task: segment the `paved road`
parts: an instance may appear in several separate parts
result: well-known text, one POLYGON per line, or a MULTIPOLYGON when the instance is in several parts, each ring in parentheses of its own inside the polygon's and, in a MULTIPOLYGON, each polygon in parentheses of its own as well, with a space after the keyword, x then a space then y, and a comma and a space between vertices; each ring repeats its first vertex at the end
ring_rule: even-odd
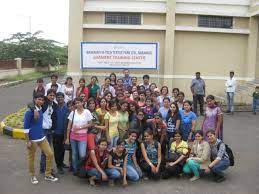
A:
MULTIPOLYGON (((8 137, 0 135, 0 194, 32 194, 37 193, 41 194, 46 193, 61 194, 77 194, 94 193, 98 194, 103 191, 106 193, 121 194, 122 192, 131 194, 156 194, 160 193, 165 194, 180 193, 201 194, 205 193, 212 194, 226 194, 230 193, 241 194, 245 193, 252 194, 259 193, 259 144, 259 129, 258 125, 259 115, 255 116, 248 113, 238 113, 233 116, 226 115, 224 119, 225 140, 234 150, 236 158, 236 166, 228 170, 227 175, 227 180, 220 184, 215 183, 205 179, 200 180, 194 183, 190 183, 187 179, 172 179, 165 181, 163 180, 158 182, 148 181, 142 181, 139 183, 131 183, 128 187, 124 189, 118 186, 111 188, 104 186, 99 186, 95 188, 89 186, 85 180, 81 180, 67 173, 61 176, 58 184, 43 181, 43 176, 39 175, 40 184, 35 186, 30 184, 29 177, 27 172, 26 151, 23 140, 15 140, 8 137)), ((33 82, 30 82, 9 88, 0 88, 0 109, 1 113, 0 120, 7 114, 23 107, 28 102, 31 97, 31 92, 34 85, 33 82)))

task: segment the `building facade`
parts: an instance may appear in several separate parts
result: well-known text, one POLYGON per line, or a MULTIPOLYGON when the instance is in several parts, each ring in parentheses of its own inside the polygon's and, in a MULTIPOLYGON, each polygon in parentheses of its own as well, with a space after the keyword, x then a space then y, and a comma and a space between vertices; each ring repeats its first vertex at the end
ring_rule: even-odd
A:
MULTIPOLYGON (((230 69, 235 71, 235 76, 240 84, 252 81, 259 78, 259 0, 76 0, 78 1, 70 0, 69 35, 69 47, 68 74, 76 78, 83 76, 88 78, 92 75, 96 75, 102 78, 106 77, 111 71, 120 74, 122 70, 92 69, 86 69, 82 70, 80 67, 80 42, 159 42, 159 70, 131 70, 131 74, 136 75, 141 82, 143 74, 149 74, 153 80, 161 85, 166 85, 170 88, 177 87, 183 90, 190 97, 190 83, 194 75, 198 70, 207 83, 207 94, 211 93, 224 98, 224 82, 228 77, 230 69)), ((244 102, 252 100, 241 95, 236 100, 244 102)))

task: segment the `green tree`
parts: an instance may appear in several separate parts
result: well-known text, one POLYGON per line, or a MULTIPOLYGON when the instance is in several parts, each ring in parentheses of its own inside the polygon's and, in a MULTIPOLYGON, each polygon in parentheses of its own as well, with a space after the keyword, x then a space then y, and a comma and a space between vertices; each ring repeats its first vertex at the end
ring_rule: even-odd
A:
POLYGON ((67 64, 67 57, 68 59, 67 50, 68 52, 67 46, 53 40, 44 39, 39 36, 43 33, 39 31, 32 34, 30 33, 17 33, 13 35, 9 38, 2 41, 0 41, 0 59, 12 59, 20 57, 21 58, 27 58, 34 59, 36 64, 40 66, 46 66, 49 64, 56 65, 60 61, 61 64, 67 64))

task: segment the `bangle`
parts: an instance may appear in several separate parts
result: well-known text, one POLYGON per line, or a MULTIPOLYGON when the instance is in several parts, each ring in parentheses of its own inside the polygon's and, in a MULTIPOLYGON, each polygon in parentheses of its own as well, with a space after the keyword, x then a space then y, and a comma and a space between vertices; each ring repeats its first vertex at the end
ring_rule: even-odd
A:
POLYGON ((150 161, 149 165, 151 166, 152 164, 150 161))

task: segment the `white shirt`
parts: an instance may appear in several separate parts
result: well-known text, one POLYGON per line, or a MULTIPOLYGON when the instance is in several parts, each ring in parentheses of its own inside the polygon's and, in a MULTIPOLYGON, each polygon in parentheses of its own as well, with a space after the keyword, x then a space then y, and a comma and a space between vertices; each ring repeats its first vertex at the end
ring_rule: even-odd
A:
POLYGON ((65 97, 64 99, 65 103, 66 103, 71 100, 73 100, 76 96, 76 88, 75 90, 74 85, 71 87, 67 87, 66 85, 62 85, 62 93, 64 93, 64 97, 65 97))
MULTIPOLYGON (((72 128, 72 132, 74 127, 78 127, 88 124, 93 118, 93 117, 90 111, 86 109, 84 109, 84 110, 80 115, 77 110, 75 110, 75 114, 73 110, 69 115, 68 118, 71 122, 73 122, 72 128), (74 118, 73 117, 74 114, 74 118)), ((85 129, 81 130, 76 133, 85 133, 85 129)))
POLYGON ((49 104, 47 109, 43 114, 43 121, 42 125, 43 129, 51 129, 52 125, 52 121, 51 116, 53 112, 53 107, 50 105, 49 104))
POLYGON ((235 92, 236 88, 236 80, 233 76, 233 78, 229 78, 225 83, 226 88, 226 92, 235 92))
MULTIPOLYGON (((52 83, 48 83, 47 85, 46 83, 45 92, 45 96, 47 96, 47 92, 50 88, 51 90, 51 87, 52 83)), ((58 87, 57 91, 55 91, 57 92, 55 93, 62 92, 62 89, 61 84, 57 83, 58 87)))

